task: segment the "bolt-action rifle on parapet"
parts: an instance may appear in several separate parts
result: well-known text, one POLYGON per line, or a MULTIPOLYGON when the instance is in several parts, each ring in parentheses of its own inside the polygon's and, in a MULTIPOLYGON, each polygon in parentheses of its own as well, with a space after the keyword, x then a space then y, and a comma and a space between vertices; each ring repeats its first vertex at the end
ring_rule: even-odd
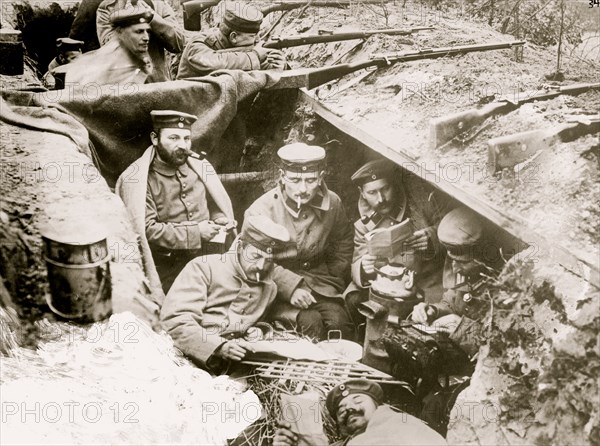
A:
POLYGON ((491 139, 488 142, 488 169, 491 174, 498 172, 505 168, 510 168, 525 161, 540 150, 547 150, 554 142, 570 142, 588 134, 600 132, 600 116, 596 115, 592 117, 577 117, 575 122, 562 124, 546 129, 523 132, 491 139))
POLYGON ((324 43, 334 42, 357 39, 366 39, 376 34, 395 35, 409 35, 416 32, 435 29, 436 28, 428 26, 426 27, 419 27, 399 29, 389 29, 335 33, 324 33, 316 35, 298 36, 283 38, 275 38, 263 44, 263 48, 280 49, 305 45, 324 43))
POLYGON ((576 84, 569 86, 559 87, 548 92, 520 93, 518 98, 513 99, 505 97, 498 101, 488 104, 481 108, 477 109, 471 109, 453 114, 433 119, 430 124, 430 144, 432 148, 437 148, 449 141, 464 134, 472 128, 478 126, 494 115, 505 114, 517 109, 524 104, 536 101, 549 100, 563 94, 570 95, 577 95, 590 90, 600 89, 600 83, 589 83, 585 84, 576 84))
POLYGON ((311 89, 359 70, 377 67, 386 67, 401 62, 408 62, 417 60, 432 59, 468 53, 504 49, 524 45, 526 41, 511 41, 513 42, 487 44, 425 49, 417 51, 386 54, 373 54, 369 60, 351 63, 341 64, 328 67, 312 69, 299 69, 282 72, 278 83, 274 87, 275 89, 292 88, 304 88, 311 89))
MULTIPOLYGON (((380 4, 390 2, 395 0, 362 0, 358 4, 357 0, 328 0, 314 1, 302 0, 300 1, 277 1, 266 7, 261 10, 264 16, 276 11, 289 11, 303 7, 307 5, 311 7, 319 7, 342 8, 359 4, 380 4)), ((201 31, 201 13, 206 10, 219 4, 222 0, 180 0, 183 7, 184 30, 193 31, 201 31)))
POLYGON ((313 1, 311 2, 307 0, 292 0, 290 1, 275 1, 269 6, 262 9, 262 12, 264 16, 276 11, 289 11, 294 9, 298 9, 307 5, 311 7, 326 7, 341 8, 363 4, 372 4, 379 5, 389 3, 396 0, 329 0, 313 1))

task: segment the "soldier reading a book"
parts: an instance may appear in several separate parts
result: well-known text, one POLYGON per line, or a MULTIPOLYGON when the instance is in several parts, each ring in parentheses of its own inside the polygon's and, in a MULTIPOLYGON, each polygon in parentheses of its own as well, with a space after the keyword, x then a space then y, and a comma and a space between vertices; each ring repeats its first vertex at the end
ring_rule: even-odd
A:
POLYGON ((371 281, 375 278, 376 264, 400 263, 415 271, 416 285, 423 291, 425 302, 436 302, 440 300, 442 292, 442 273, 443 257, 440 253, 440 247, 437 237, 437 227, 446 210, 437 203, 432 192, 418 178, 410 178, 406 175, 402 176, 393 163, 382 159, 366 163, 352 175, 351 180, 358 188, 360 193, 358 207, 361 218, 355 222, 354 249, 352 267, 352 282, 345 291, 346 304, 356 325, 364 323, 364 318, 358 311, 359 304, 367 300, 371 281))

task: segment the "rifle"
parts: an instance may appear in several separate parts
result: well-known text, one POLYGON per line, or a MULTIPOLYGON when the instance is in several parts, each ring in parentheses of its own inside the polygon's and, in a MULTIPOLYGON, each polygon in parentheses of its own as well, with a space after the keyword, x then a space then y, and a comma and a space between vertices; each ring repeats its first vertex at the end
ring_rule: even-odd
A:
POLYGON ((554 143, 559 141, 564 142, 570 142, 588 134, 596 133, 600 131, 600 117, 589 119, 579 117, 576 122, 567 123, 546 129, 529 131, 513 134, 491 139, 488 142, 488 170, 491 175, 505 168, 510 168, 526 160, 540 150, 545 150, 554 143))
POLYGON ((293 0, 291 1, 286 1, 272 2, 275 3, 262 9, 262 12, 264 16, 276 11, 289 11, 294 9, 298 9, 308 4, 312 7, 323 7, 342 8, 354 5, 365 4, 381 4, 390 3, 396 0, 360 0, 360 2, 356 0, 329 0, 313 1, 311 2, 307 0, 293 0))
POLYGON ((411 52, 404 52, 388 54, 373 54, 369 60, 336 65, 322 68, 289 70, 282 73, 275 88, 279 89, 288 88, 304 88, 311 89, 359 70, 374 67, 387 67, 399 62, 408 62, 417 60, 432 59, 468 53, 510 48, 516 46, 524 45, 526 41, 511 41, 511 42, 438 48, 432 48, 411 52))
POLYGON ((265 48, 279 49, 313 44, 334 42, 357 39, 366 39, 376 34, 395 35, 409 35, 415 32, 434 29, 435 27, 427 26, 425 27, 419 27, 403 29, 388 29, 364 31, 322 34, 302 36, 296 36, 285 38, 275 38, 267 42, 262 46, 265 48))
POLYGON ((222 0, 184 0, 181 2, 183 9, 183 19, 184 29, 190 31, 201 31, 201 13, 208 8, 218 5, 222 0))
POLYGON ((547 100, 552 99, 562 94, 573 95, 577 95, 592 89, 600 89, 600 83, 592 83, 590 84, 576 84, 564 87, 560 87, 550 92, 519 93, 522 97, 515 100, 508 98, 503 98, 499 101, 491 103, 479 109, 471 109, 453 114, 444 116, 434 119, 430 123, 430 145, 434 149, 462 134, 474 127, 479 125, 493 115, 509 113, 524 104, 536 101, 547 100))

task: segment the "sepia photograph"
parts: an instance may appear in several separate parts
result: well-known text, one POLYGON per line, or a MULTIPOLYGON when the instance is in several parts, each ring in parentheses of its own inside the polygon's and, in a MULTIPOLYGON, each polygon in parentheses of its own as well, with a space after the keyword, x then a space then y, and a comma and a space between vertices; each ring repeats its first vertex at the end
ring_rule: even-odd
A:
POLYGON ((0 0, 0 445, 383 446, 485 445, 490 446, 600 446, 600 0, 0 0))

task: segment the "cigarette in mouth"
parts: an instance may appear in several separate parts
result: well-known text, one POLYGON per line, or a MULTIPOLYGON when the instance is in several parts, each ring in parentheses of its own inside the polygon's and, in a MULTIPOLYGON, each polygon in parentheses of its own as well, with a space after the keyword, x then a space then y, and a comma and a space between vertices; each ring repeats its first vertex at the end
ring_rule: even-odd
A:
POLYGON ((300 208, 301 204, 301 198, 299 195, 297 198, 297 207, 300 208))
POLYGON ((256 272, 256 281, 259 282, 260 280, 260 273, 258 272, 256 272))

